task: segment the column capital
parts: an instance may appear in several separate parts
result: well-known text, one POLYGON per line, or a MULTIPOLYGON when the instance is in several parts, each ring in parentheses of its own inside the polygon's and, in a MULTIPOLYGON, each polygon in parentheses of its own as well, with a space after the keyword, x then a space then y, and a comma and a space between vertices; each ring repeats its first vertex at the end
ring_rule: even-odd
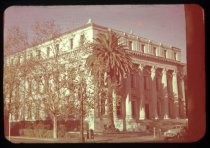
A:
POLYGON ((184 78, 184 73, 183 72, 179 72, 178 71, 177 76, 179 80, 183 80, 184 78))
POLYGON ((138 69, 140 69, 142 71, 144 68, 144 64, 139 64, 138 69))
POLYGON ((151 68, 151 72, 155 73, 156 69, 157 69, 156 66, 153 65, 151 68))
POLYGON ((177 75, 177 72, 174 70, 172 73, 172 75, 177 75))
POLYGON ((163 72, 165 74, 168 70, 165 68, 163 68, 162 70, 162 74, 163 72))

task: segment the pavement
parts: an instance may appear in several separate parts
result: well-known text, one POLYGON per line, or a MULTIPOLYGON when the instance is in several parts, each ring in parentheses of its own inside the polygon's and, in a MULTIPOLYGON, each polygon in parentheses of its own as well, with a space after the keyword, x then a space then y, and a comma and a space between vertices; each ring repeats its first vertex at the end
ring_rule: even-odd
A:
MULTIPOLYGON (((134 133, 126 133, 122 134, 110 134, 96 135, 95 134, 94 139, 87 139, 85 136, 85 143, 154 143, 163 142, 163 138, 159 137, 155 137, 152 135, 139 135, 138 133, 132 134, 134 133)), ((15 136, 11 136, 9 141, 10 141, 13 143, 81 143, 81 141, 80 137, 73 138, 69 139, 53 139, 37 138, 25 137, 15 136)), ((8 140, 8 137, 7 138, 8 140)))

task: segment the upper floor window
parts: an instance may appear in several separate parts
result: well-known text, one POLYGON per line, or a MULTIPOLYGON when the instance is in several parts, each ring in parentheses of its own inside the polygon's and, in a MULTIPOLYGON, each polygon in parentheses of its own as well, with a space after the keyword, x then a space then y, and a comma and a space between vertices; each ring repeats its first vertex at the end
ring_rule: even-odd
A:
POLYGON ((71 38, 70 41, 70 49, 73 49, 73 38, 71 38))
POLYGON ((80 37, 80 43, 81 45, 84 44, 85 40, 85 38, 84 34, 81 34, 80 37))
POLYGON ((17 56, 17 63, 20 64, 20 56, 17 56))
POLYGON ((152 50, 154 56, 155 54, 156 56, 156 47, 153 47, 153 52, 152 50))
POLYGON ((177 53, 175 51, 173 56, 175 57, 173 57, 175 61, 176 59, 176 55, 177 53))
POLYGON ((56 44, 56 50, 59 51, 59 44, 56 44))
POLYGON ((37 58, 40 59, 41 57, 41 51, 39 50, 37 50, 37 58))
MULTIPOLYGON (((136 101, 131 101, 132 114, 132 118, 135 118, 137 114, 136 105, 136 101)), ((133 97, 134 97, 134 96, 133 95, 133 97)))
POLYGON ((141 52, 144 52, 145 45, 143 44, 141 44, 141 50, 140 48, 141 52))
POLYGON ((128 44, 129 49, 132 50, 132 41, 129 41, 128 44))
POLYGON ((164 50, 164 57, 167 58, 167 50, 164 50))
POLYGON ((47 57, 51 56, 50 55, 50 47, 47 47, 47 57))

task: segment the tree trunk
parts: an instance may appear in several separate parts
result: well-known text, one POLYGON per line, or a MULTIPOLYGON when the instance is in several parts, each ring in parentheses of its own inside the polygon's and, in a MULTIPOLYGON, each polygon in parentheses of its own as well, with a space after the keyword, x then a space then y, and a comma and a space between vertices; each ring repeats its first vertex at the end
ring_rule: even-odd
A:
POLYGON ((113 90, 110 83, 108 83, 108 107, 109 111, 108 109, 109 117, 110 124, 109 127, 111 129, 115 129, 114 121, 113 110, 113 101, 112 92, 113 90))
POLYGON ((83 118, 84 114, 83 116, 84 113, 83 108, 83 97, 84 96, 80 95, 81 99, 80 97, 81 101, 81 109, 80 107, 81 115, 81 140, 83 144, 85 141, 84 134, 84 130, 83 121, 84 119, 83 118))
POLYGON ((9 130, 8 135, 10 141, 11 128, 11 113, 9 113, 9 116, 8 121, 9 125, 8 130, 9 130))
POLYGON ((57 139, 57 119, 56 115, 53 115, 53 138, 56 139, 57 139))

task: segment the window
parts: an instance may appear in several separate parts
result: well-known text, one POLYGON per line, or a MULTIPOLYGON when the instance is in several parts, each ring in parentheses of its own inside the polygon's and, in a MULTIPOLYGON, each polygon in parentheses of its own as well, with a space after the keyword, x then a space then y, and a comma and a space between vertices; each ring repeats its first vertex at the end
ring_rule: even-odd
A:
POLYGON ((176 60, 176 52, 174 52, 174 60, 176 60))
POLYGON ((70 41, 70 49, 73 49, 73 38, 71 38, 70 41))
POLYGON ((149 104, 145 104, 145 119, 149 119, 149 113, 150 115, 149 110, 149 104))
POLYGON ((164 50, 164 57, 167 58, 167 50, 164 50))
POLYGON ((132 118, 135 118, 136 116, 136 102, 135 101, 131 101, 132 108, 131 106, 132 110, 132 118))
POLYGON ((132 50, 132 41, 129 41, 128 44, 130 50, 132 50))
POLYGON ((56 44, 56 50, 58 53, 59 49, 59 44, 56 44))
POLYGON ((17 63, 20 64, 20 56, 17 56, 17 63))
POLYGON ((122 109, 121 111, 122 106, 122 102, 120 101, 119 101, 116 106, 117 110, 117 116, 120 117, 122 116, 122 109))
POLYGON ((153 55, 156 55, 156 47, 153 47, 153 55))
POLYGON ((23 55, 20 55, 20 63, 23 63, 23 57, 24 59, 23 55))
POLYGON ((81 36, 80 34, 80 44, 83 45, 85 41, 85 37, 83 33, 81 36))
POLYGON ((47 47, 47 57, 51 56, 50 55, 50 47, 47 47))
POLYGON ((141 44, 141 49, 140 49, 143 53, 144 51, 145 45, 143 44, 141 44))
POLYGON ((40 59, 41 57, 41 51, 39 50, 37 50, 37 58, 40 59))

